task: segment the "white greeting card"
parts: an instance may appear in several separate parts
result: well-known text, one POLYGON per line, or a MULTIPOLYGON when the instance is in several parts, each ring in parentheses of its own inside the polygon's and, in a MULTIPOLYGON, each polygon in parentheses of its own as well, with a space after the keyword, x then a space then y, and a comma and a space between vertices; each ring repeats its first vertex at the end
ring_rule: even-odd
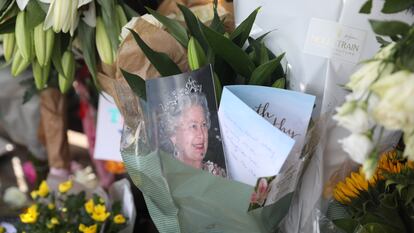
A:
MULTIPOLYGON (((307 130, 315 99, 313 96, 297 92, 268 87, 244 85, 224 86, 219 112, 219 117, 229 176, 233 179, 254 186, 259 178, 278 175, 274 183, 279 187, 295 186, 297 181, 296 177, 302 166, 292 166, 292 163, 285 165, 289 155, 291 162, 297 160, 304 143, 307 130), (289 174, 280 174, 281 169, 284 164, 289 174)), ((277 201, 285 192, 279 190, 272 190, 273 194, 272 201, 277 201)))
POLYGON ((97 120, 96 137, 94 155, 94 159, 103 160, 122 161, 120 150, 120 143, 122 131, 123 123, 123 119, 111 96, 104 93, 99 97, 98 113, 97 120))

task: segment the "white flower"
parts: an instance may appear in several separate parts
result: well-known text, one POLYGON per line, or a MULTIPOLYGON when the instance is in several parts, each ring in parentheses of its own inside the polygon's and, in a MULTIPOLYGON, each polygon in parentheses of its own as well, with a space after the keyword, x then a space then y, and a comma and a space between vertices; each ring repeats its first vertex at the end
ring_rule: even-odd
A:
POLYGON ((369 91, 369 88, 373 82, 382 77, 389 74, 393 71, 394 67, 392 63, 380 61, 372 61, 367 63, 366 63, 350 77, 350 82, 346 84, 346 87, 350 89, 354 92, 354 95, 361 97, 369 91))
POLYGON ((16 208, 20 208, 24 206, 27 201, 27 199, 26 195, 22 192, 15 186, 12 186, 6 189, 3 197, 3 201, 8 204, 16 208))
POLYGON ((410 76, 403 80, 383 88, 384 92, 377 106, 373 110, 373 116, 376 121, 383 126, 388 129, 395 130, 401 130, 413 132, 414 128, 414 74, 404 71, 399 72, 394 75, 405 75, 410 76))
POLYGON ((372 141, 367 135, 363 134, 352 134, 346 138, 339 140, 339 144, 340 142, 344 151, 348 153, 351 159, 360 164, 364 163, 364 162, 369 155, 372 151, 374 147, 372 141))
POLYGON ((344 103, 341 107, 337 108, 337 114, 332 118, 337 121, 339 126, 341 126, 347 129, 353 133, 358 133, 367 132, 374 124, 373 120, 368 113, 365 106, 360 106, 366 104, 355 102, 357 101, 349 101, 344 103))
POLYGON ((21 12, 22 11, 23 11, 26 7, 29 1, 30 0, 16 0, 16 2, 21 12))
POLYGON ((380 49, 374 57, 374 58, 379 59, 386 59, 390 58, 393 54, 395 50, 394 49, 394 48, 396 44, 394 41, 386 46, 380 49))
POLYGON ((391 88, 399 84, 404 82, 408 79, 410 79, 414 78, 413 74, 406 70, 402 70, 389 75, 383 77, 372 85, 370 89, 376 94, 382 98, 387 91, 391 88))
POLYGON ((57 33, 61 31, 65 33, 69 31, 72 36, 78 24, 79 19, 78 8, 82 6, 91 2, 93 0, 41 0, 42 2, 51 4, 49 6, 48 12, 45 19, 44 28, 45 30, 53 26, 53 30, 57 33))
POLYGON ((414 159, 414 133, 410 133, 412 134, 404 134, 404 141, 405 145, 404 156, 413 161, 414 159))

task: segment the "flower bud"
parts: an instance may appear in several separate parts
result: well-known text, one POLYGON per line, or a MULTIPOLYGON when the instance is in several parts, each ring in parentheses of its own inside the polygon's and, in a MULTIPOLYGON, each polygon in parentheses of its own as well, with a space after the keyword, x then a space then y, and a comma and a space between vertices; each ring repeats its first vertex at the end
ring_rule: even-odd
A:
POLYGON ((62 66, 62 67, 64 74, 59 73, 58 78, 60 91, 64 94, 65 93, 70 89, 74 80, 75 70, 75 62, 73 54, 70 50, 68 50, 64 52, 64 53, 61 60, 62 66))
POLYGON ((105 28, 105 26, 101 17, 97 17, 96 20, 96 45, 98 53, 102 62, 109 65, 113 63, 115 55, 112 49, 111 43, 105 28))
POLYGON ((42 66, 46 66, 50 61, 52 54, 54 45, 55 35, 55 34, 51 28, 50 28, 46 30, 43 29, 44 25, 44 23, 40 24, 34 28, 34 38, 35 52, 38 63, 42 66))
POLYGON ((18 47, 23 58, 24 58, 29 61, 31 60, 33 55, 32 51, 33 47, 32 42, 32 30, 30 30, 27 24, 26 20, 26 12, 24 11, 20 11, 17 15, 15 27, 15 35, 17 47, 18 47))
POLYGON ((6 62, 8 62, 11 58, 13 55, 15 48, 15 33, 13 32, 11 33, 9 33, 3 34, 3 43, 4 57, 6 62))

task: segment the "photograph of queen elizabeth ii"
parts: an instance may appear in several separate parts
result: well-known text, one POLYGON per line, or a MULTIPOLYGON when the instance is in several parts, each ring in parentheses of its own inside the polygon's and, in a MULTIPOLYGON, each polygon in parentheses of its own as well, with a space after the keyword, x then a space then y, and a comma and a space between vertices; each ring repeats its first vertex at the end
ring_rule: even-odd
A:
POLYGON ((226 177, 226 168, 217 115, 217 109, 212 72, 210 65, 199 70, 174 76, 152 79, 147 81, 147 99, 152 121, 153 137, 156 141, 157 147, 189 166, 209 172, 214 175, 226 177))

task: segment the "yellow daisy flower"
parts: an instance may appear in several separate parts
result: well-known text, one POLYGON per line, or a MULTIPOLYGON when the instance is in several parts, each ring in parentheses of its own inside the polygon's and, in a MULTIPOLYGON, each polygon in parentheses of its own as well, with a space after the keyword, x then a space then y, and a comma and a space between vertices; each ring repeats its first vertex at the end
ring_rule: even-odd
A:
POLYGON ((46 181, 42 181, 37 192, 37 194, 41 197, 46 197, 49 193, 49 187, 46 181))
POLYGON ((90 214, 93 212, 94 208, 94 203, 93 199, 89 199, 84 205, 84 207, 87 213, 90 214))
POLYGON ((97 231, 97 224, 96 224, 89 226, 85 226, 84 224, 80 224, 78 229, 80 229, 78 230, 84 233, 96 233, 97 231))
POLYGON ((100 222, 103 222, 109 217, 110 213, 106 212, 106 206, 104 205, 99 204, 95 206, 93 212, 91 216, 93 220, 100 222))
POLYGON ((39 214, 37 210, 37 205, 35 204, 26 209, 26 211, 24 213, 20 214, 20 219, 22 223, 24 223, 31 224, 36 222, 38 218, 39 214))
POLYGON ((114 223, 118 224, 122 224, 125 223, 126 219, 125 218, 122 214, 117 214, 113 219, 114 223))
POLYGON ((68 181, 61 183, 58 188, 60 193, 65 193, 71 189, 73 185, 73 184, 72 180, 68 180, 68 181))

